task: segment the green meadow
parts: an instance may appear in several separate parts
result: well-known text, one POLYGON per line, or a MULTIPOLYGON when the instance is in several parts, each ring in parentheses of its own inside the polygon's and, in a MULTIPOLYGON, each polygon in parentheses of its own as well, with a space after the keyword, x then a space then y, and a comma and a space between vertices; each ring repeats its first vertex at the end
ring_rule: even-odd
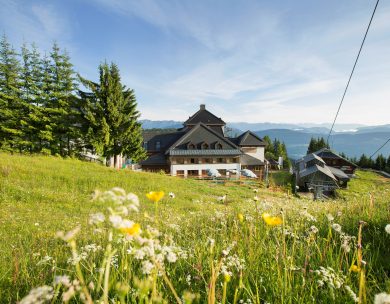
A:
POLYGON ((158 174, 116 170, 78 160, 39 156, 23 156, 0 153, 0 303, 7 303, 111 303, 373 303, 377 294, 390 293, 390 234, 384 229, 390 222, 390 181, 374 173, 359 171, 347 189, 339 190, 335 199, 324 201, 313 201, 305 196, 297 197, 291 195, 288 187, 283 187, 284 174, 272 176, 270 189, 255 184, 237 185, 224 185, 206 181, 186 180, 158 174), (162 191, 166 194, 159 202, 153 202, 145 196, 151 191, 162 191), (139 206, 135 198, 127 193, 134 193, 139 199, 139 206), (65 234, 77 227, 73 234, 65 234), (119 189, 105 193, 115 187, 119 189))

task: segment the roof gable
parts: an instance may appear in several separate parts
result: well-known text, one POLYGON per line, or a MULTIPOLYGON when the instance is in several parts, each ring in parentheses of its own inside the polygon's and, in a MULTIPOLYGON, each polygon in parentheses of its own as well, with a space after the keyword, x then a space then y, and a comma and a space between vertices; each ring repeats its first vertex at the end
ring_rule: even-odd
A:
POLYGON ((356 168, 357 166, 357 165, 348 160, 331 150, 327 148, 323 148, 319 150, 313 153, 324 159, 341 159, 348 163, 352 166, 356 168))
POLYGON ((215 144, 220 144, 223 150, 239 149, 235 144, 231 142, 220 134, 216 132, 202 123, 198 123, 197 125, 192 128, 175 142, 169 149, 170 150, 176 149, 185 150, 187 149, 187 145, 189 142, 193 143, 197 147, 201 143, 207 143, 210 147, 211 150, 215 149, 215 144))
POLYGON ((214 125, 225 126, 226 124, 222 119, 216 116, 207 110, 206 110, 204 105, 201 105, 201 108, 193 115, 186 121, 185 120, 184 125, 195 125, 199 123, 202 123, 206 125, 214 125))
POLYGON ((250 131, 246 131, 246 132, 240 135, 237 139, 237 144, 240 146, 265 146, 266 144, 262 139, 252 132, 250 131))

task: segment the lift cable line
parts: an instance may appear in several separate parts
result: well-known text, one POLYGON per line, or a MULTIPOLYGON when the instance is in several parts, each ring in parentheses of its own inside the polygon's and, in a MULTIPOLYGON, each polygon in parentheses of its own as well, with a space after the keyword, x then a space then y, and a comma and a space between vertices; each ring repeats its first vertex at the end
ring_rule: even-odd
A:
POLYGON ((389 142, 390 142, 390 138, 380 147, 369 157, 370 159, 378 152, 389 142))
POLYGON ((357 56, 351 72, 345 89, 340 103, 337 111, 331 128, 328 135, 327 140, 327 144, 329 144, 329 139, 330 137, 336 121, 340 110, 342 105, 347 91, 352 77, 359 58, 364 44, 370 27, 377 8, 379 1, 380 0, 377 0, 377 1, 372 14, 368 25, 362 42, 357 56))

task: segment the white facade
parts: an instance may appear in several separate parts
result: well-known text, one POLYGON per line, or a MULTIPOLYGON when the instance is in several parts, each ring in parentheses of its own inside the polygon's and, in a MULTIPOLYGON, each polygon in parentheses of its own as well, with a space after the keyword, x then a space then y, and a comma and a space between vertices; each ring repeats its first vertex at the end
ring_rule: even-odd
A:
POLYGON ((264 151, 265 151, 264 147, 254 147, 251 149, 256 149, 256 152, 252 153, 254 152, 245 152, 245 154, 250 155, 250 156, 260 160, 261 160, 263 163, 265 158, 264 155, 264 151))
POLYGON ((241 169, 241 164, 239 163, 228 163, 210 164, 204 163, 206 164, 172 164, 170 167, 170 171, 172 176, 176 176, 177 175, 177 171, 184 171, 184 176, 187 176, 189 170, 193 170, 198 171, 198 175, 201 176, 202 174, 202 170, 214 169, 219 170, 236 170, 239 172, 241 169))

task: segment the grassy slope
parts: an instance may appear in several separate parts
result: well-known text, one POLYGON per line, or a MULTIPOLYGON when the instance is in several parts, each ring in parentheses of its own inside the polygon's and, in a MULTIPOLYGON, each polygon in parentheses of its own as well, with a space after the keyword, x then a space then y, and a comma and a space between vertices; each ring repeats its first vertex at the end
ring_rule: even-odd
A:
MULTIPOLYGON (((192 245, 197 237, 202 240, 206 237, 201 232, 202 228, 198 218, 211 218, 216 210, 225 211, 232 214, 239 212, 250 214, 254 212, 254 204, 249 202, 253 195, 253 190, 250 186, 231 187, 190 180, 186 180, 154 174, 119 171, 84 162, 47 157, 12 156, 7 154, 0 154, 0 241, 0 298, 5 302, 12 301, 25 294, 30 288, 51 280, 52 276, 36 264, 45 254, 56 257, 57 261, 66 260, 67 254, 54 237, 56 231, 70 229, 80 223, 83 228, 82 238, 86 241, 94 238, 87 224, 89 214, 106 209, 101 203, 88 201, 91 193, 95 189, 105 190, 117 186, 140 196, 142 206, 139 221, 143 221, 142 215, 145 211, 152 214, 153 208, 144 197, 144 193, 153 190, 173 191, 176 195, 175 201, 166 199, 162 202, 161 217, 168 222, 182 224, 183 236, 177 235, 178 242, 182 245, 192 245), (228 207, 217 203, 216 197, 228 193, 228 207), (39 252, 40 257, 33 256, 39 252)), ((390 271, 388 266, 390 250, 383 230, 384 225, 390 221, 389 208, 390 185, 388 181, 370 172, 359 172, 359 178, 351 182, 350 190, 341 192, 341 198, 335 201, 314 203, 306 199, 287 198, 285 193, 260 190, 258 195, 261 201, 267 200, 276 211, 283 207, 288 211, 308 206, 309 212, 322 214, 321 221, 324 221, 325 214, 343 212, 343 227, 350 233, 356 236, 358 219, 363 219, 369 223, 365 237, 370 246, 367 250, 373 263, 381 269, 371 276, 383 275, 383 278, 371 278, 376 286, 370 293, 378 292, 380 284, 384 284, 385 273, 390 271), (370 200, 369 192, 374 196, 374 204, 370 200), (372 246, 383 251, 378 250, 370 252, 372 246)), ((214 237, 218 239, 218 232, 214 237)))

